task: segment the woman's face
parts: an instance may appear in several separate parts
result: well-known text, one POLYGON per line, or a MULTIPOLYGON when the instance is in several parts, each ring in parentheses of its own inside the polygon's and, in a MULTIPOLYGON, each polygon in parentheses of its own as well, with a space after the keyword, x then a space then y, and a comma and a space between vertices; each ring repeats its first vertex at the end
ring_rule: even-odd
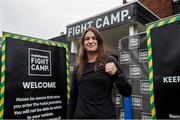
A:
POLYGON ((96 52, 98 48, 98 43, 95 35, 94 32, 90 31, 89 31, 85 34, 84 41, 84 47, 87 52, 96 52))

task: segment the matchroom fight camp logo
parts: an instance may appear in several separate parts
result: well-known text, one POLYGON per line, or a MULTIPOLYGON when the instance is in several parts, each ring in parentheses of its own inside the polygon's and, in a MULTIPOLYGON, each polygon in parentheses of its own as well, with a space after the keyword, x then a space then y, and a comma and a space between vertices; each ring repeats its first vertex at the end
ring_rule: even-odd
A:
POLYGON ((28 75, 31 76, 51 76, 51 51, 43 50, 39 49, 29 48, 28 51, 28 75))
POLYGON ((120 64, 127 64, 131 63, 131 57, 129 51, 124 51, 126 52, 120 52, 120 64))

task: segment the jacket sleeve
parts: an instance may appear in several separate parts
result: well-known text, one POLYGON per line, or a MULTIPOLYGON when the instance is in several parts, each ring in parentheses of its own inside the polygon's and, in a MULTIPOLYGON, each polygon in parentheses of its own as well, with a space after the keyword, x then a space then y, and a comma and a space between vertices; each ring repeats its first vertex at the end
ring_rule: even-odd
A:
POLYGON ((78 92, 77 77, 77 73, 76 68, 73 73, 71 84, 70 97, 68 107, 67 118, 72 119, 74 118, 74 115, 76 107, 78 96, 78 92))
POLYGON ((119 64, 115 58, 114 57, 113 61, 115 64, 117 68, 117 70, 113 76, 112 77, 119 91, 122 96, 126 96, 126 97, 131 95, 132 89, 132 88, 126 77, 123 72, 122 69, 121 69, 119 64))

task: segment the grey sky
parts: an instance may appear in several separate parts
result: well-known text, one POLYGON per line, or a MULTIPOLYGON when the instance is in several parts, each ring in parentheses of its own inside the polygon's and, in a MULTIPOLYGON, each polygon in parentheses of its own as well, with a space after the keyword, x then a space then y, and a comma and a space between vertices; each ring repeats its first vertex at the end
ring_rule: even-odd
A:
POLYGON ((81 20, 101 13, 108 10, 119 6, 122 5, 122 0, 0 0, 0 31, 13 32, 11 33, 21 34, 38 38, 44 39, 48 39, 54 37, 59 36, 61 32, 66 32, 66 25, 76 22, 81 20))

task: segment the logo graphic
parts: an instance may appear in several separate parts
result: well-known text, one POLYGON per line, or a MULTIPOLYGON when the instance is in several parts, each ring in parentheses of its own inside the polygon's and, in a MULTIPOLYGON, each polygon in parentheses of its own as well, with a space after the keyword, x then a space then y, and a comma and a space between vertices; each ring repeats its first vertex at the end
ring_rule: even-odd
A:
POLYGON ((130 78, 141 78, 142 73, 141 66, 139 65, 130 65, 129 68, 129 74, 130 78))
POLYGON ((140 92, 143 94, 149 94, 150 90, 150 84, 148 80, 141 80, 140 83, 140 92))
POLYGON ((141 114, 141 119, 144 120, 152 120, 151 113, 147 113, 143 112, 141 114))
POLYGON ((138 36, 130 36, 129 39, 129 49, 139 48, 140 46, 140 37, 138 36))
POLYGON ((132 107, 135 109, 142 109, 142 96, 134 95, 132 95, 132 107))
POLYGON ((139 51, 139 62, 147 62, 148 60, 148 53, 147 49, 142 49, 140 50, 139 51))
POLYGON ((74 65, 70 65, 69 67, 69 71, 72 72, 74 71, 74 65))
POLYGON ((31 48, 29 48, 28 51, 28 75, 31 76, 51 76, 51 51, 37 49, 31 48))
POLYGON ((129 52, 120 52, 120 64, 126 64, 131 62, 131 57, 129 52))
POLYGON ((120 94, 116 94, 116 99, 115 97, 116 102, 115 100, 116 106, 117 107, 121 107, 122 106, 121 102, 122 100, 121 99, 121 95, 120 94))
POLYGON ((120 120, 124 120, 124 110, 122 108, 120 114, 119 118, 120 120))

